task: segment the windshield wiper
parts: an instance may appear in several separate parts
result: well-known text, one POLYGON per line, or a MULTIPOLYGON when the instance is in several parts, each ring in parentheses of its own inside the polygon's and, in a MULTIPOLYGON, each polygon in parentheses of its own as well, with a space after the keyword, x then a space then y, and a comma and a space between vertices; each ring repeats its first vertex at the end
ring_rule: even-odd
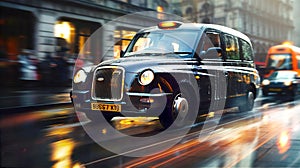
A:
POLYGON ((178 54, 192 54, 192 52, 167 52, 163 53, 165 52, 159 53, 150 52, 152 53, 147 52, 149 53, 145 53, 131 54, 124 57, 128 57, 141 56, 156 56, 163 55, 178 54))
POLYGON ((162 53, 140 53, 136 54, 132 54, 124 56, 126 57, 130 57, 141 56, 147 56, 147 55, 151 56, 160 54, 164 54, 162 53))
POLYGON ((192 54, 192 52, 168 52, 164 53, 160 53, 163 55, 175 54, 179 55, 182 54, 189 55, 187 54, 192 54))

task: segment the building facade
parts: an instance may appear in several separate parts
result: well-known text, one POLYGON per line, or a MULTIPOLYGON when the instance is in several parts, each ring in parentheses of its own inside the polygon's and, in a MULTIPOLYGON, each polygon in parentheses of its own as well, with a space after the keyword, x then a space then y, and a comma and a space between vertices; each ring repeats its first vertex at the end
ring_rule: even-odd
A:
POLYGON ((58 1, 48 0, 2 0, 0 3, 1 16, 0 14, 0 29, 1 33, 0 40, 0 48, 1 54, 0 58, 1 64, 1 68, 10 73, 15 73, 18 60, 18 55, 25 49, 30 50, 36 58, 42 61, 48 54, 54 56, 66 51, 68 57, 87 59, 95 64, 99 63, 103 54, 119 57, 120 49, 124 49, 128 45, 129 41, 138 30, 146 26, 151 26, 159 20, 164 19, 167 15, 160 14, 149 16, 146 14, 138 14, 135 16, 121 19, 111 23, 115 19, 133 13, 145 11, 162 12, 168 12, 169 4, 163 0, 146 1, 148 0, 62 0, 58 1))
POLYGON ((300 1, 298 0, 294 0, 294 8, 295 10, 293 12, 294 23, 295 29, 293 30, 295 30, 293 34, 294 34, 293 37, 293 41, 296 46, 300 47, 300 18, 299 20, 300 12, 300 1))
POLYGON ((104 54, 112 56, 116 58, 120 56, 120 51, 124 50, 135 33, 140 29, 146 26, 151 26, 161 20, 172 20, 174 14, 187 20, 192 22, 205 23, 213 23, 227 26, 238 30, 249 36, 252 41, 255 53, 257 63, 263 62, 267 51, 270 46, 282 43, 287 40, 296 40, 292 35, 294 27, 292 19, 293 4, 293 0, 243 0, 239 1, 227 0, 119 0, 62 0, 58 1, 48 0, 2 0, 0 4, 1 15, 0 16, 0 58, 1 64, 0 68, 9 68, 18 60, 18 56, 23 49, 30 49, 38 59, 43 60, 47 54, 54 55, 61 51, 66 51, 69 57, 77 58, 77 56, 84 59, 89 58, 92 63, 96 64, 100 62, 101 58, 104 54), (149 11, 158 12, 158 14, 150 16, 142 15, 125 19, 120 19, 116 22, 110 23, 117 18, 130 14, 144 11, 149 11), (88 42, 88 38, 93 40, 88 42))
POLYGON ((258 65, 264 61, 269 47, 275 45, 280 44, 285 41, 292 41, 293 39, 294 26, 293 21, 293 9, 294 5, 292 0, 242 0, 238 1, 230 0, 182 0, 181 3, 182 4, 181 9, 183 16, 193 22, 218 24, 233 28, 249 36, 252 42, 255 53, 255 59, 258 65))
MULTIPOLYGON (((64 0, 60 1, 44 0, 32 0, 28 1, 10 0, 0 1, 1 16, 0 21, 2 38, 0 40, 1 50, 6 53, 9 60, 15 60, 22 49, 29 49, 34 51, 34 54, 42 59, 46 53, 53 53, 63 47, 67 48, 70 54, 78 54, 88 38, 98 29, 103 25, 121 16, 135 12, 146 11, 155 11, 159 7, 167 9, 168 4, 158 1, 148 4, 144 1, 136 1, 132 0, 128 2, 108 0, 64 0)), ((133 21, 127 21, 130 23, 115 23, 114 27, 109 27, 109 30, 102 30, 106 34, 99 35, 98 41, 93 41, 102 47, 96 51, 85 51, 99 56, 106 43, 111 41, 113 43, 127 34, 131 34, 144 26, 150 25, 144 17, 135 17, 133 21)), ((124 37, 126 39, 130 37, 124 37)))

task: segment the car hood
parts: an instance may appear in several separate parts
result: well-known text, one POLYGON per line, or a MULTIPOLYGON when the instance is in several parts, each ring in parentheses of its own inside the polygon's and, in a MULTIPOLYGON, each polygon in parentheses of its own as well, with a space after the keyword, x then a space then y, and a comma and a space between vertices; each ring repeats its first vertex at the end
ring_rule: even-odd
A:
POLYGON ((114 60, 110 60, 102 62, 97 66, 120 66, 124 68, 125 68, 126 72, 133 72, 131 73, 139 72, 145 69, 151 69, 154 71, 162 71, 166 72, 168 70, 173 70, 177 69, 178 70, 184 68, 190 68, 190 64, 194 63, 197 61, 195 59, 189 58, 180 58, 178 55, 174 54, 175 55, 165 56, 158 55, 156 56, 134 56, 126 57, 114 60))

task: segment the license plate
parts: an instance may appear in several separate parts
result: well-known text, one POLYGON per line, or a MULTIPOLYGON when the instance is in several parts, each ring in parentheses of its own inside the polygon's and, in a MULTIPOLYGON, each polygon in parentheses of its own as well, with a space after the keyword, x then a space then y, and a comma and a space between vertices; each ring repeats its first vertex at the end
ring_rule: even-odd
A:
POLYGON ((117 104, 109 104, 95 103, 91 103, 91 109, 94 110, 106 111, 115 112, 121 112, 121 105, 117 104))
POLYGON ((283 90, 279 88, 271 88, 268 90, 273 91, 275 91, 278 92, 283 90))

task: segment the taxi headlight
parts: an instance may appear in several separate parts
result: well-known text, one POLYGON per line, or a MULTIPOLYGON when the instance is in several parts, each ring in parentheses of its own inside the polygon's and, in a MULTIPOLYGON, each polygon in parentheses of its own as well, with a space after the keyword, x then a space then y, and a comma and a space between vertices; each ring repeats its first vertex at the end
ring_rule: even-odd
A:
POLYGON ((145 71, 140 75, 139 82, 141 85, 147 85, 149 84, 153 81, 154 77, 154 73, 150 70, 147 70, 145 71))
POLYGON ((262 85, 269 85, 270 83, 270 81, 266 79, 264 81, 263 79, 262 85))
POLYGON ((76 84, 81 82, 85 82, 86 80, 87 75, 84 70, 80 69, 82 70, 77 71, 77 72, 74 77, 74 79, 73 80, 75 84, 76 82, 76 84))
POLYGON ((286 86, 290 86, 292 83, 292 81, 285 81, 284 84, 286 86))

